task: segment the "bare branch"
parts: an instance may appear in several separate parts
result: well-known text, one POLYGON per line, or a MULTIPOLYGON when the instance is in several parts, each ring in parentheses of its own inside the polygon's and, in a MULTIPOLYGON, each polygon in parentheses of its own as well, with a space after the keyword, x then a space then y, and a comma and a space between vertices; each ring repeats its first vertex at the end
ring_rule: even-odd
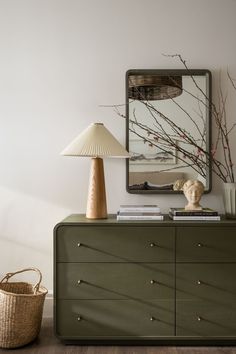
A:
MULTIPOLYGON (((131 118, 129 116, 129 129, 133 134, 142 139, 146 143, 151 144, 161 150, 174 155, 169 148, 173 147, 178 155, 178 159, 182 162, 181 166, 173 167, 176 169, 184 167, 190 167, 205 178, 207 168, 211 166, 212 171, 224 182, 234 182, 234 176, 230 142, 229 137, 236 125, 235 122, 229 129, 228 125, 226 111, 227 96, 223 92, 220 80, 219 87, 218 106, 212 101, 209 98, 199 85, 185 61, 180 54, 162 54, 167 57, 177 58, 188 72, 197 90, 197 94, 190 92, 184 88, 182 90, 195 99, 198 105, 198 111, 194 111, 194 116, 189 112, 174 99, 169 97, 172 101, 183 113, 194 128, 197 133, 197 137, 194 136, 182 126, 178 125, 169 117, 162 112, 142 95, 142 92, 138 92, 139 102, 143 104, 150 116, 150 123, 144 124, 139 118, 134 107, 131 118), (212 117, 212 121, 216 129, 216 138, 209 152, 206 146, 206 123, 203 118, 203 109, 211 109, 212 117), (223 159, 221 161, 216 157, 218 148, 223 148, 223 159), (202 130, 194 118, 199 117, 202 126, 202 130)), ((125 115, 120 112, 120 108, 127 105, 113 105, 116 113, 121 117, 127 119, 125 115)), ((236 83, 227 70, 227 75, 234 90, 236 90, 236 83)), ((129 107, 132 107, 132 103, 137 100, 129 100, 129 107)), ((133 88, 138 90, 138 86, 133 88)), ((169 170, 165 168, 163 171, 169 170)))

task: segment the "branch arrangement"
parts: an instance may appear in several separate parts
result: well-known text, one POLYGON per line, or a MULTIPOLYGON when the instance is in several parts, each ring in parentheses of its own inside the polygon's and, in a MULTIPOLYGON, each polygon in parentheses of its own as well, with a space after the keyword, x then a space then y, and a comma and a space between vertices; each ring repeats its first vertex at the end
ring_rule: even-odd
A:
MULTIPOLYGON (((178 59, 189 73, 197 93, 188 92, 185 88, 181 88, 196 101, 198 108, 197 115, 199 119, 200 123, 183 107, 173 98, 169 97, 188 119, 197 134, 197 138, 193 136, 190 132, 183 127, 176 124, 173 119, 162 113, 158 106, 144 99, 139 101, 148 113, 152 123, 147 125, 140 120, 134 108, 129 118, 129 129, 134 135, 143 140, 143 144, 147 144, 151 147, 157 147, 164 152, 173 155, 178 155, 178 159, 182 162, 181 166, 174 167, 177 169, 189 166, 205 179, 206 175, 206 169, 208 168, 224 182, 235 182, 230 144, 230 135, 235 127, 236 123, 228 127, 226 112, 226 103, 227 97, 225 97, 220 86, 219 95, 219 102, 218 106, 211 100, 198 84, 187 65, 185 60, 178 54, 168 56, 178 59), (206 123, 203 116, 203 109, 210 110, 212 118, 212 124, 216 131, 216 139, 208 152, 206 141, 206 123), (223 152, 223 157, 221 161, 217 156, 217 153, 221 148, 223 152)), ((236 87, 235 80, 227 73, 228 77, 233 89, 236 91, 236 87)), ((127 117, 120 112, 119 106, 114 106, 117 114, 124 118, 127 117)), ((168 168, 161 170, 163 171, 169 170, 168 168)), ((132 100, 129 107, 132 107, 132 100)))

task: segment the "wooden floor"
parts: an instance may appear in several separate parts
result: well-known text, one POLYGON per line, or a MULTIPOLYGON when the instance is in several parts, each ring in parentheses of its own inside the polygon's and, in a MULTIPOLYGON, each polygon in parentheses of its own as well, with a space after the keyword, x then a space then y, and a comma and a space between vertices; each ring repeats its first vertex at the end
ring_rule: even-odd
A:
POLYGON ((236 347, 182 347, 150 346, 146 347, 142 346, 138 347, 138 346, 82 346, 62 345, 53 334, 52 321, 51 319, 44 319, 40 335, 38 339, 33 343, 22 348, 12 350, 10 349, 0 349, 0 354, 6 353, 11 354, 25 353, 28 354, 236 354, 236 347))

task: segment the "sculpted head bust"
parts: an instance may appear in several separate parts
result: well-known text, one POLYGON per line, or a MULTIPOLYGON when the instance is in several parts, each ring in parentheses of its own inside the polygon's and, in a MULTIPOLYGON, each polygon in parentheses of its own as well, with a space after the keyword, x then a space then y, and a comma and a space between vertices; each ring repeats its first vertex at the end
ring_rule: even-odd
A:
POLYGON ((183 189, 184 194, 188 202, 189 203, 185 206, 185 210, 202 210, 202 208, 199 202, 204 191, 204 187, 203 183, 197 180, 189 180, 185 182, 182 189, 183 189))

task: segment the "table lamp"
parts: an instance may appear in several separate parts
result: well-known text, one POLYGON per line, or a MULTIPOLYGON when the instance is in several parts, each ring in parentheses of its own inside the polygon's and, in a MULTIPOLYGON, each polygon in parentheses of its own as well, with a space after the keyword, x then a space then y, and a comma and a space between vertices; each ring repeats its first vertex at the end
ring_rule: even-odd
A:
POLYGON ((61 153, 63 156, 73 156, 92 157, 90 176, 87 206, 86 217, 90 219, 107 219, 106 191, 105 190, 105 183, 103 163, 103 157, 107 157, 130 158, 129 154, 125 149, 106 128, 102 123, 93 123, 87 128, 66 147, 61 153))

